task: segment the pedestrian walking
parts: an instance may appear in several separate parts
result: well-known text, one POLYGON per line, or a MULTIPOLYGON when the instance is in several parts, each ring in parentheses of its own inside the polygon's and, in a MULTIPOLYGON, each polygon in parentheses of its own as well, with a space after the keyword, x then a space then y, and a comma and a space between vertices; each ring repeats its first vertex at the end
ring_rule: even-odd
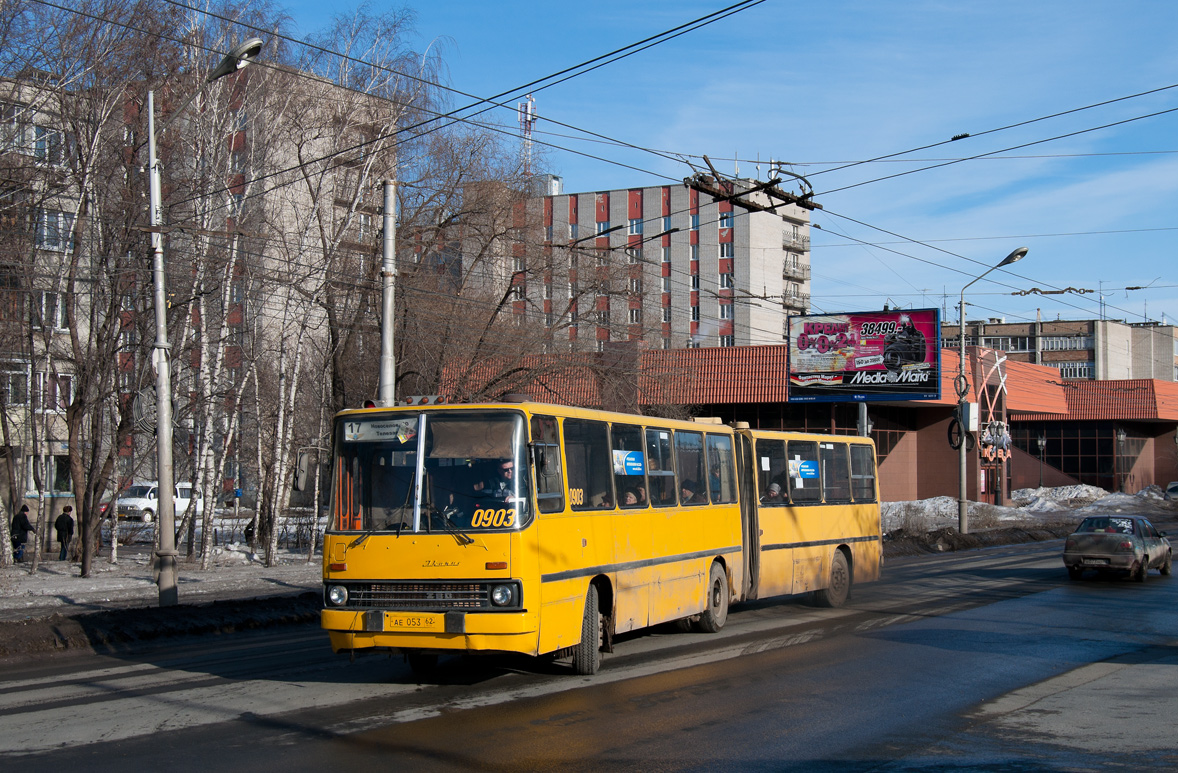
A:
POLYGON ((10 531, 15 560, 22 563, 24 559, 25 547, 29 533, 35 531, 28 518, 29 508, 26 503, 12 519, 10 531))
POLYGON ((55 521, 55 527, 60 545, 60 550, 59 561, 65 561, 67 557, 67 549, 72 540, 74 532, 74 521, 72 515, 72 507, 67 505, 55 521))

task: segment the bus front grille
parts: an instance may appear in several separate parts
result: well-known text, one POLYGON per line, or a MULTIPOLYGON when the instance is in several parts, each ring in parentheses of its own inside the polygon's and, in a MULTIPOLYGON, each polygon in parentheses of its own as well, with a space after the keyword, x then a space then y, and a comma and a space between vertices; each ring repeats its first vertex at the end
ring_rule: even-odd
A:
POLYGON ((488 585, 484 583, 445 583, 387 582, 351 586, 349 590, 348 606, 402 610, 482 609, 491 607, 488 585))

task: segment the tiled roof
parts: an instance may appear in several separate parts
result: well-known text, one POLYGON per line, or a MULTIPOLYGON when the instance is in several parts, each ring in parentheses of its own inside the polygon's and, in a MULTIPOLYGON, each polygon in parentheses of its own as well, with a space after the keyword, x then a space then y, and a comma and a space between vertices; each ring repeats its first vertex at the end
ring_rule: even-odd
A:
POLYGON ((786 402, 788 394, 788 348, 782 345, 748 346, 644 351, 641 356, 641 401, 645 404, 717 404, 786 402))
POLYGON ((1146 379, 1092 381, 1080 380, 1062 382, 1066 396, 1067 411, 1028 412, 1019 419, 1060 420, 1147 420, 1178 421, 1178 383, 1146 379))

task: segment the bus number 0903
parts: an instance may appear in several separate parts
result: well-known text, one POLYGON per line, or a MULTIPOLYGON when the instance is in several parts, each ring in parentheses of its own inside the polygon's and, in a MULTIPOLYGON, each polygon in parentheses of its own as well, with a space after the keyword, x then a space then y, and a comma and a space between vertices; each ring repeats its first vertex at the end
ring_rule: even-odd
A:
POLYGON ((489 527, 509 527, 514 524, 516 512, 514 508, 508 509, 485 509, 479 508, 474 511, 472 518, 472 528, 489 527))

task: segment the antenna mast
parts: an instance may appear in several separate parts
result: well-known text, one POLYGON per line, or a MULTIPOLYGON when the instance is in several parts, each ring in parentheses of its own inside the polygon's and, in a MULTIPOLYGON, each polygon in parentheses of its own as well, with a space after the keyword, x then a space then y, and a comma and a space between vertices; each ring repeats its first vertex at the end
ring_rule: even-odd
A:
POLYGON ((533 150, 532 131, 537 118, 535 107, 535 101, 532 95, 528 94, 525 102, 518 103, 517 110, 523 141, 523 170, 526 177, 532 176, 532 156, 533 150))

